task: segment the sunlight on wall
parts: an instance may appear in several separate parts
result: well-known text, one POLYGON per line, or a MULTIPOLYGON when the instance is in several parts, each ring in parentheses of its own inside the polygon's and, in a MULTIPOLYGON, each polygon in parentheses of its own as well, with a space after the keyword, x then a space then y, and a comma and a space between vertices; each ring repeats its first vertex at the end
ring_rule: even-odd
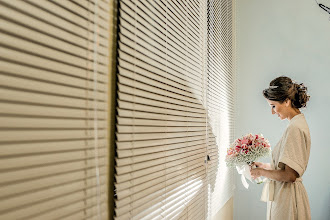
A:
POLYGON ((216 137, 216 141, 218 148, 219 159, 218 160, 218 170, 216 175, 215 186, 214 192, 211 193, 212 197, 211 198, 211 216, 214 216, 232 196, 234 189, 234 174, 231 169, 227 168, 225 162, 225 157, 227 152, 227 148, 230 144, 232 136, 231 132, 233 128, 231 123, 230 114, 228 111, 221 111, 217 113, 218 117, 213 118, 213 119, 210 123, 214 133, 216 137))

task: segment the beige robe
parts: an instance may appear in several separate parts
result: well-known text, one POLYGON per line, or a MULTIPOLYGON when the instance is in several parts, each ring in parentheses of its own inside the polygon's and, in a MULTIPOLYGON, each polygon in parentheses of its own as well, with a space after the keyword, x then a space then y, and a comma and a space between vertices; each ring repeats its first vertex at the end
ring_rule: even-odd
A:
POLYGON ((295 170, 300 175, 294 183, 287 182, 273 181, 264 185, 264 191, 267 191, 267 220, 310 220, 311 218, 310 207, 307 193, 302 182, 302 177, 307 167, 310 153, 311 141, 308 125, 303 114, 300 114, 293 117, 290 121, 282 137, 273 150, 272 157, 271 166, 276 170, 284 169, 285 164, 295 170))

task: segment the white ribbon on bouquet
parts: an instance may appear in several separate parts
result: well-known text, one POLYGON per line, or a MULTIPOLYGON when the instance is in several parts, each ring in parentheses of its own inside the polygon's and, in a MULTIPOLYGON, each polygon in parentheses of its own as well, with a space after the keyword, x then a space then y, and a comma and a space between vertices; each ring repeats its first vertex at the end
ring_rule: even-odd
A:
MULTIPOLYGON (((247 190, 249 186, 249 185, 247 181, 245 180, 247 179, 251 181, 251 183, 252 181, 253 183, 252 178, 250 171, 250 167, 248 164, 244 165, 236 166, 237 171, 240 175, 241 173, 241 180, 243 185, 247 190)), ((263 182, 261 178, 259 177, 254 180, 259 184, 263 182)), ((253 169, 255 166, 254 164, 253 169)))
POLYGON ((237 171, 240 175, 241 173, 241 180, 243 185, 247 190, 249 186, 249 185, 247 181, 246 182, 246 178, 250 180, 252 183, 252 178, 250 172, 250 166, 246 164, 247 165, 244 165, 236 166, 237 171))

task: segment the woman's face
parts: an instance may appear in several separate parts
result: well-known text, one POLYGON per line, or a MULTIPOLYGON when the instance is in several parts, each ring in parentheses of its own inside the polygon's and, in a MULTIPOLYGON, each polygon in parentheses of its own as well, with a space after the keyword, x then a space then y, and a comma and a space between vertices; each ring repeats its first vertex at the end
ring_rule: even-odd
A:
POLYGON ((266 99, 269 104, 270 105, 272 114, 275 114, 282 120, 286 119, 288 116, 288 108, 289 104, 290 104, 288 100, 283 102, 284 103, 277 102, 279 101, 274 101, 266 99))

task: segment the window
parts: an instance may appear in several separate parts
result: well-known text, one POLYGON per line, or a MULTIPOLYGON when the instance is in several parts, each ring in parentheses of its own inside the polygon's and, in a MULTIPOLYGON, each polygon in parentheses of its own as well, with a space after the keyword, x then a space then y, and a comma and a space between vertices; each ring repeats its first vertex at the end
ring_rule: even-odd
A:
POLYGON ((108 105, 108 66, 109 2, 80 0, 68 1, 22 1, 2 0, 0 4, 1 23, 0 28, 0 127, 0 219, 28 219, 32 218, 45 219, 108 219, 108 105))
POLYGON ((232 12, 232 1, 154 1, 137 1, 121 0, 119 4, 118 15, 118 96, 116 146, 116 173, 115 177, 116 199, 116 219, 160 219, 164 218, 201 219, 214 215, 232 195, 232 180, 230 171, 221 166, 222 154, 229 144, 233 130, 233 95, 234 89, 232 12))

